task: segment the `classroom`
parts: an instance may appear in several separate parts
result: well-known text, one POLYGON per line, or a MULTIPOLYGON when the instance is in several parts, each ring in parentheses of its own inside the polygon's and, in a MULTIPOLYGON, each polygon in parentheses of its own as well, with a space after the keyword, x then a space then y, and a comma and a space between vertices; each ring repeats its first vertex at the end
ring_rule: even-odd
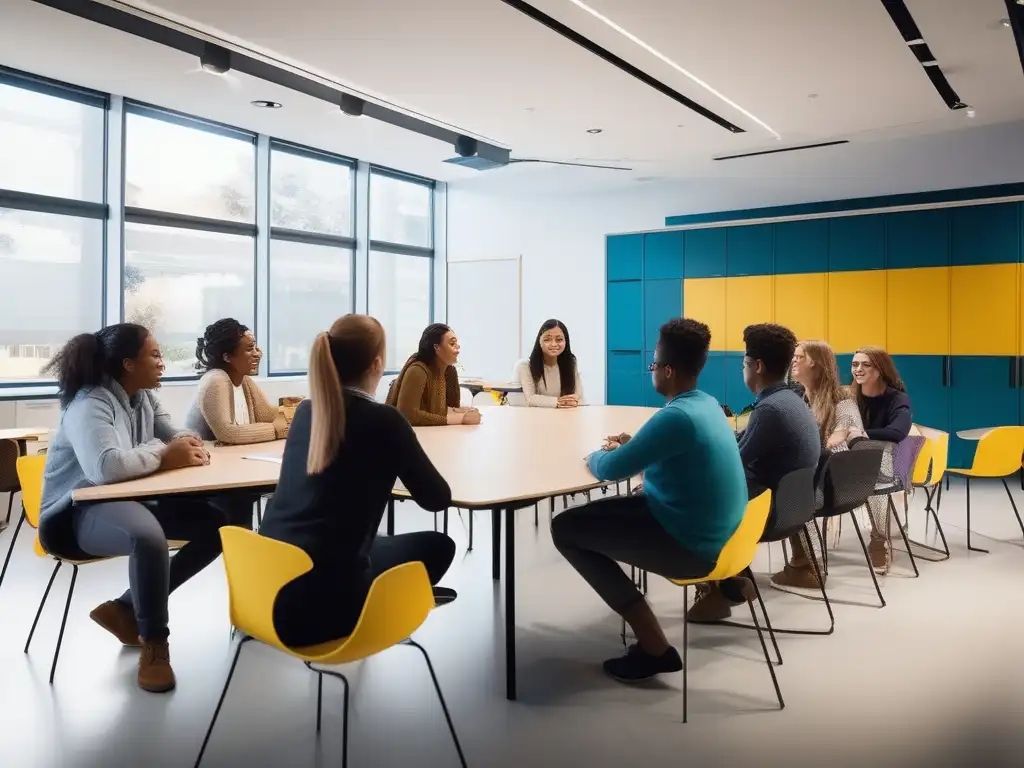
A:
POLYGON ((22 768, 390 766, 737 765, 1013 766, 1024 748, 1024 619, 1017 609, 1024 566, 1024 0, 529 0, 292 0, 1 0, 0 38, 0 766, 22 768))

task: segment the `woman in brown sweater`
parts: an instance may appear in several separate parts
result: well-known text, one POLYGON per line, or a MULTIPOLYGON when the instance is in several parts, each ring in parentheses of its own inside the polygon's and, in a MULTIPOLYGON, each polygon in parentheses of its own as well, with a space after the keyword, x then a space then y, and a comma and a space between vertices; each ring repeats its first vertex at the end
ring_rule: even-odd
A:
POLYGON ((453 331, 445 324, 432 324, 422 333, 417 352, 410 357, 390 387, 386 402, 404 414, 412 426, 436 426, 480 423, 480 412, 474 408, 462 408, 458 375, 454 367, 460 351, 458 340, 453 331))
POLYGON ((196 432, 205 440, 214 440, 227 444, 249 444, 277 440, 287 436, 288 428, 286 418, 270 405, 252 377, 257 372, 262 354, 251 331, 235 319, 226 318, 209 325, 197 346, 197 369, 204 372, 199 384, 198 393, 186 419, 187 428, 196 432))

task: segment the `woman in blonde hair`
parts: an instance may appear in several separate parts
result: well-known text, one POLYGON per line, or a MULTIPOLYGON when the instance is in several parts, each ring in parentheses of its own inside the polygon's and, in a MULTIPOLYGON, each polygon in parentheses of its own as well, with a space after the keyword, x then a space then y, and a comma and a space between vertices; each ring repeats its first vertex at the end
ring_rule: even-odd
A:
MULTIPOLYGON (((800 342, 795 349, 792 366, 792 379, 803 387, 805 397, 819 426, 822 446, 834 452, 846 450, 851 436, 861 433, 863 426, 857 403, 840 385, 836 358, 828 342, 813 340, 800 342)), ((791 538, 793 557, 784 570, 772 576, 772 582, 780 586, 804 588, 818 588, 818 577, 804 547, 804 537, 796 535, 791 538)), ((813 520, 805 528, 806 536, 816 555, 820 555, 818 535, 813 520)), ((819 556, 818 561, 820 568, 823 559, 819 556)))
MULTIPOLYGON (((435 513, 451 506, 451 490, 424 452, 406 418, 392 407, 377 403, 370 393, 375 392, 384 370, 385 334, 380 322, 370 316, 351 314, 336 320, 328 332, 319 334, 313 343, 309 369, 310 397, 297 408, 286 443, 278 487, 264 519, 260 534, 301 547, 313 560, 314 569, 284 587, 275 605, 274 622, 283 643, 292 646, 312 645, 348 635, 356 625, 372 580, 381 573, 404 562, 422 561, 434 585, 444 576, 454 557, 455 545, 449 537, 433 530, 379 538, 377 532, 397 478, 420 507, 435 513)), ((455 599, 455 591, 435 586, 435 599, 440 605, 455 599)))

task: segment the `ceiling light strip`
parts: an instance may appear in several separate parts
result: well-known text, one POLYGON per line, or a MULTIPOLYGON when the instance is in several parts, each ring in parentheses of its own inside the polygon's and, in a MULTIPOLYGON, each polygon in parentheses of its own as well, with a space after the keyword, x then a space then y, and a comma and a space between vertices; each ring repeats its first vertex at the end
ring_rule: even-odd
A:
POLYGON ((690 109, 698 114, 733 133, 745 133, 744 129, 697 103, 648 74, 559 21, 522 0, 501 0, 507 5, 548 28, 642 82, 690 109))
POLYGON ((738 154, 716 157, 712 159, 716 161, 721 161, 753 157, 758 156, 793 152, 817 148, 848 144, 849 140, 836 140, 776 149, 756 151, 738 154))
POLYGON ((747 110, 677 63, 647 43, 599 12, 580 0, 568 0, 573 4, 589 14, 663 62, 742 114, 763 128, 776 138, 781 139, 780 135, 766 123, 747 110))
POLYGON ((948 81, 937 60, 924 39, 904 0, 880 0, 903 39, 923 69, 936 91, 951 110, 959 110, 967 107, 948 81))
POLYGON ((1005 0, 1005 4, 1007 9, 1007 16, 1009 20, 1022 69, 1024 72, 1024 2, 1019 2, 1016 0, 1005 0))

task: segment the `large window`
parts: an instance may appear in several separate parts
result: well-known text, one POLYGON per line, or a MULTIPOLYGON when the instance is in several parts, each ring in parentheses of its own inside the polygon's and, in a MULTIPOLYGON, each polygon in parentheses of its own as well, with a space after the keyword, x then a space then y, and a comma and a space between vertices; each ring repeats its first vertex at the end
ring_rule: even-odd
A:
POLYGON ((255 324, 255 141, 252 135, 130 104, 126 118, 125 157, 124 319, 146 325, 162 345, 169 378, 194 375, 196 341, 208 324, 224 317, 232 317, 253 328, 255 324))
POLYGON ((355 243, 353 235, 353 199, 354 175, 351 161, 275 142, 271 150, 271 223, 269 259, 269 310, 270 316, 269 369, 272 374, 294 373, 307 371, 311 341, 317 333, 327 329, 336 318, 353 310, 352 271, 355 243))
POLYGON ((97 330, 103 323, 103 274, 104 230, 107 213, 104 190, 105 97, 0 70, 0 284, 4 293, 0 306, 0 383, 27 383, 43 379, 39 372, 67 340, 78 333, 97 330))
POLYGON ((387 369, 399 369, 416 349, 422 330, 430 323, 432 315, 433 217, 433 182, 374 169, 370 179, 370 247, 368 273, 368 312, 380 320, 387 332, 387 369))

